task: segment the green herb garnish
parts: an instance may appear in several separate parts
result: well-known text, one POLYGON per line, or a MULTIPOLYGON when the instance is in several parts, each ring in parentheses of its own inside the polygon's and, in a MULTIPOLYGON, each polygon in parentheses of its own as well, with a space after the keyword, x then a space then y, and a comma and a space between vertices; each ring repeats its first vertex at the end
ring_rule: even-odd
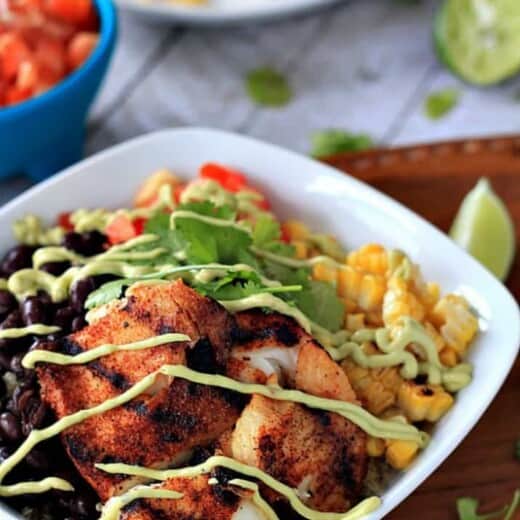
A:
POLYGON ((293 93, 288 81, 281 73, 274 69, 266 66, 249 71, 246 77, 246 89, 248 94, 253 101, 259 105, 273 107, 278 107, 286 105, 293 98, 293 93))
POLYGON ((425 115, 432 120, 436 120, 442 118, 454 109, 458 102, 460 97, 460 93, 458 89, 454 88, 446 88, 429 94, 425 101, 424 108, 425 115))
POLYGON ((477 499, 470 497, 465 497, 457 499, 457 509, 459 520, 488 520, 501 517, 504 520, 512 520, 515 512, 520 505, 520 488, 514 492, 513 498, 510 504, 497 511, 484 514, 479 514, 477 511, 479 506, 479 502, 477 499))
POLYGON ((355 134, 336 129, 330 129, 314 133, 312 137, 312 149, 311 153, 314 157, 319 158, 335 155, 341 153, 363 151, 372 148, 374 143, 371 137, 366 134, 355 134))

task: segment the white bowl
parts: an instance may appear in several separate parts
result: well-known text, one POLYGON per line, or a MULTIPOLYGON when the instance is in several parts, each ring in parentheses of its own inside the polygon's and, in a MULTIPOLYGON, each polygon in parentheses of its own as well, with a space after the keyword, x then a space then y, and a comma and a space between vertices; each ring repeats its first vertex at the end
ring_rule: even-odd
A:
MULTIPOLYGON (((335 234, 346 247, 354 247, 367 242, 380 242, 388 246, 403 249, 420 265, 426 278, 440 283, 444 291, 457 291, 465 295, 479 314, 482 331, 471 350, 470 359, 474 366, 474 381, 457 396, 455 405, 436 427, 431 443, 408 471, 401 474, 384 494, 382 507, 366 518, 372 520, 380 519, 414 491, 451 453, 474 426, 499 390, 515 359, 520 341, 520 321, 519 308, 510 293, 485 269, 433 226, 401 205, 366 185, 327 166, 272 145, 235 135, 207 129, 180 129, 164 131, 145 136, 115 147, 88 159, 26 192, 0 210, 0 251, 5 251, 13 242, 9 229, 15 219, 29 212, 41 215, 52 221, 58 212, 83 207, 118 207, 129 203, 139 182, 159 167, 167 167, 187 179, 194 176, 202 163, 208 161, 220 162, 244 171, 250 179, 267 193, 276 211, 284 217, 293 216, 304 220, 315 229, 335 234)), ((17 518, 4 512, 1 518, 17 518)))
POLYGON ((162 0, 115 0, 118 6, 150 21, 168 23, 181 23, 186 25, 203 26, 222 26, 264 22, 321 10, 333 4, 339 3, 346 0, 246 0, 209 0, 208 4, 198 5, 186 5, 181 2, 162 0))

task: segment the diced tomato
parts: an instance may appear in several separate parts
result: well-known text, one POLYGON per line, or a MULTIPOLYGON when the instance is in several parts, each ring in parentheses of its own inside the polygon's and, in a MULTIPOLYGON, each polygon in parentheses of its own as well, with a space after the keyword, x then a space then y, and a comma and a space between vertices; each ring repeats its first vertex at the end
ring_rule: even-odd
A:
POLYGON ((98 41, 98 34, 91 32, 80 32, 73 37, 68 46, 67 53, 67 62, 69 69, 74 70, 80 67, 89 57, 96 46, 98 41))
POLYGON ((57 222, 59 226, 68 231, 70 231, 74 229, 74 225, 71 221, 71 213, 69 212, 63 212, 58 215, 58 217, 57 222))
POLYGON ((143 234, 145 225, 147 221, 145 218, 137 218, 132 222, 136 236, 143 234))
POLYGON ((247 178, 241 173, 232 169, 222 166, 216 163, 205 163, 200 170, 200 177, 202 178, 211 179, 221 184, 226 190, 233 192, 239 191, 245 187, 247 183, 247 178))
POLYGON ((5 103, 7 106, 15 104, 25 100, 29 98, 32 94, 31 90, 27 89, 22 89, 16 86, 11 86, 7 91, 5 95, 5 103))
POLYGON ((90 20, 94 9, 93 4, 91 0, 46 0, 44 3, 44 9, 46 13, 69 23, 77 25, 84 24, 90 20))
POLYGON ((21 63, 27 60, 31 57, 31 52, 29 48, 20 36, 13 32, 9 32, 0 36, 0 73, 7 81, 16 78, 21 63))
POLYGON ((109 225, 106 227, 105 232, 111 245, 117 244, 125 242, 137 236, 137 232, 131 219, 125 215, 119 215, 111 221, 109 225))

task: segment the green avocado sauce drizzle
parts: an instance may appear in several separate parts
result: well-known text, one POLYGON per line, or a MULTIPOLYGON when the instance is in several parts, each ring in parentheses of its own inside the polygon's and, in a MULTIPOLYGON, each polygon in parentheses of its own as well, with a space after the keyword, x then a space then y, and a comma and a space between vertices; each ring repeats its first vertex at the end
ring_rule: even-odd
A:
POLYGON ((0 339, 17 339, 29 335, 45 335, 52 334, 59 331, 61 327, 54 326, 50 326, 42 324, 35 324, 24 327, 16 328, 0 329, 0 339))
MULTIPOLYGON (((122 464, 97 464, 96 467, 101 470, 113 474, 120 474, 143 477, 150 480, 161 481, 176 478, 191 478, 209 473, 218 467, 223 467, 259 480, 272 489, 287 498, 294 511, 309 520, 353 520, 358 519, 375 510, 382 503, 378 497, 371 497, 364 500, 346 513, 338 513, 318 512, 307 507, 299 498, 296 490, 282 483, 260 469, 252 467, 225 456, 213 456, 203 463, 193 467, 161 471, 122 464)), ((241 479, 232 481, 229 484, 247 488, 258 492, 258 485, 241 479)), ((114 508, 102 513, 101 520, 117 520, 118 516, 114 516, 114 508)), ((277 520, 276 516, 270 507, 267 511, 262 504, 258 504, 264 512, 268 513, 267 518, 277 520)))

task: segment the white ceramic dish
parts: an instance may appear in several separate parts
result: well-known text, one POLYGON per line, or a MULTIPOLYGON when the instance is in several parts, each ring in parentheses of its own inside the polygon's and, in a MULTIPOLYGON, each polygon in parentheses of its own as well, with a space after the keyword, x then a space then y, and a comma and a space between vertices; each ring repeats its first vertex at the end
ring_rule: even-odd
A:
MULTIPOLYGON (((481 316, 482 331, 471 352, 470 358, 475 368, 473 383, 459 394, 455 406, 437 426, 431 443, 409 470, 401 474, 384 494, 382 507, 366 519, 374 520, 382 518, 417 488, 457 446, 477 422, 496 394, 508 373, 517 354, 520 341, 520 318, 518 305, 504 287, 481 266, 434 227, 399 204, 364 184, 310 159, 268 144, 231 134, 206 129, 178 129, 152 134, 113 148, 75 166, 30 190, 1 209, 0 252, 11 246, 10 225, 15 219, 31 211, 52 220, 58 212, 81 207, 115 207, 128 204, 139 182, 156 169, 167 166, 186 179, 194 175, 204 161, 216 161, 241 169, 268 194, 277 212, 284 216, 297 216, 318 229, 336 234, 346 246, 355 246, 371 241, 379 241, 387 245, 404 249, 420 264, 427 278, 439 282, 444 289, 464 293, 481 316)), ((0 515, 3 520, 17 518, 5 512, 0 515)))
POLYGON ((208 0, 207 5, 183 5, 173 0, 116 0, 118 6, 152 21, 179 23, 190 25, 218 26, 269 21, 320 9, 345 0, 208 0))

